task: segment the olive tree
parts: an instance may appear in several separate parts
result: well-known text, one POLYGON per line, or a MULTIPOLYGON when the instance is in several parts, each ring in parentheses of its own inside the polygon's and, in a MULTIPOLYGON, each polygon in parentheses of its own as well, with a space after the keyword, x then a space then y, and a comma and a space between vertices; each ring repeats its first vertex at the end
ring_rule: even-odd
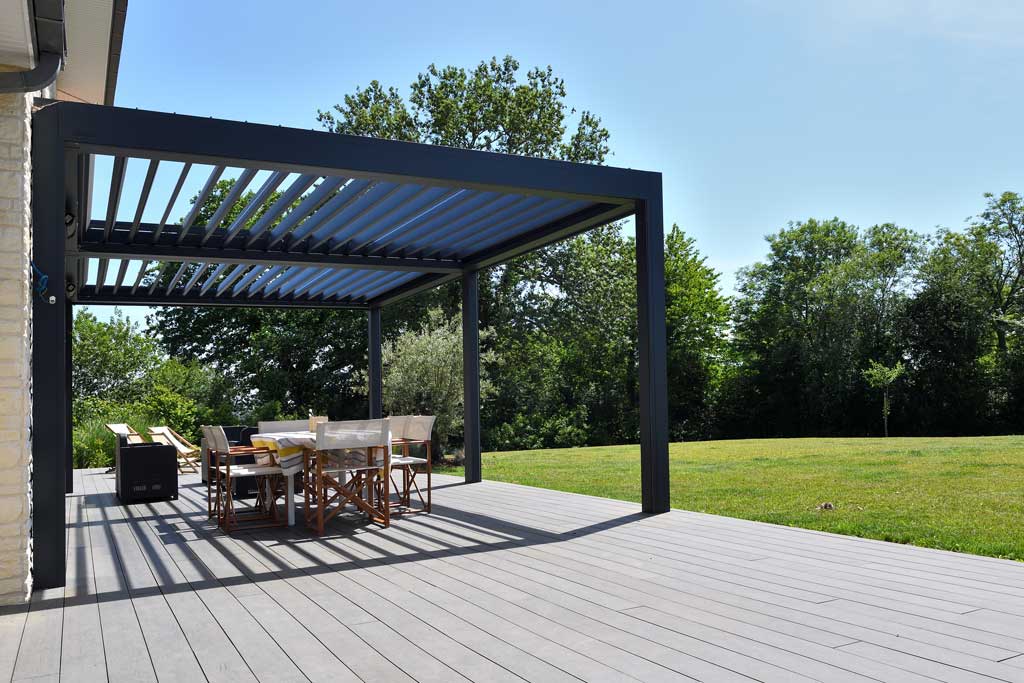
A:
MULTIPOLYGON (((461 427, 464 412, 463 381, 462 328, 459 318, 446 317, 442 309, 429 309, 421 329, 407 331, 383 346, 383 401, 388 414, 424 414, 436 416, 435 431, 440 447, 445 448, 450 437, 461 427)), ((494 359, 485 351, 481 356, 480 394, 482 399, 490 393, 491 386, 484 374, 484 368, 494 359)), ((481 330, 480 341, 485 341, 489 335, 489 330, 481 330)))

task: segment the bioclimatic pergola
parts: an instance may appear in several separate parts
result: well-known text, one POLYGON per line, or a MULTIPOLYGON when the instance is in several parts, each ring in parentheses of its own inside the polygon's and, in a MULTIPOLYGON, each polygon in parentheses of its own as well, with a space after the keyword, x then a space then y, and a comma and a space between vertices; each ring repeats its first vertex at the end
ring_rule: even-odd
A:
POLYGON ((310 307, 364 309, 368 312, 370 417, 381 417, 381 308, 455 278, 462 280, 466 481, 481 480, 479 409, 478 271, 630 214, 636 218, 642 508, 651 513, 669 510, 666 358, 661 175, 657 173, 555 161, 172 114, 63 102, 42 102, 33 119, 33 258, 37 279, 47 277, 47 291, 33 300, 33 342, 34 574, 37 587, 64 585, 64 496, 71 484, 70 352, 71 306, 80 304, 310 307), (110 188, 104 215, 93 218, 90 210, 95 156, 111 156, 110 188), (179 224, 173 210, 188 176, 199 168, 204 174, 197 202, 179 224), (118 220, 129 159, 145 172, 128 220, 118 220), (199 213, 228 169, 237 182, 207 220, 201 222, 199 213), (173 164, 178 177, 169 196, 156 197, 154 180, 162 165, 173 164), (255 198, 234 216, 231 210, 249 189, 255 198), (142 221, 156 205, 160 221, 142 221))

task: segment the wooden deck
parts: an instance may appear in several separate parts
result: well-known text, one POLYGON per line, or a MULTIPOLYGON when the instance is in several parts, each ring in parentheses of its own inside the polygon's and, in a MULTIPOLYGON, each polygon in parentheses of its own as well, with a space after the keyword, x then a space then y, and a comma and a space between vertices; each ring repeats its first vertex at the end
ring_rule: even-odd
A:
POLYGON ((465 486, 438 476, 434 514, 404 517, 385 530, 339 520, 323 539, 298 528, 224 537, 205 518, 205 490, 194 475, 184 477, 179 501, 120 507, 112 493, 113 477, 93 470, 76 472, 76 493, 68 497, 68 586, 62 590, 37 592, 29 606, 0 612, 0 678, 81 681, 439 681, 697 680, 712 681, 1024 681, 1024 564, 897 545, 681 511, 650 517, 633 504, 498 483, 465 486))

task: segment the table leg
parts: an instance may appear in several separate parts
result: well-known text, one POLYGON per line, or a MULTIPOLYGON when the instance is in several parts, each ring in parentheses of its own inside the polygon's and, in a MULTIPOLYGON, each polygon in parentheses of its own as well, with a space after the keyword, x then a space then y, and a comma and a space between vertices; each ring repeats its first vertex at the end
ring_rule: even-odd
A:
POLYGON ((286 476, 286 493, 285 491, 288 526, 295 526, 295 511, 294 488, 294 480, 295 474, 294 472, 286 476))

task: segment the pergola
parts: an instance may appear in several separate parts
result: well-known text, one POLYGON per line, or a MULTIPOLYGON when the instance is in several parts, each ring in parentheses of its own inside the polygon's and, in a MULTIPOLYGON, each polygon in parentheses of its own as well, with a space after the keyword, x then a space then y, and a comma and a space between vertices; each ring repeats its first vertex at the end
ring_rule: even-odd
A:
POLYGON ((33 303, 33 517, 35 585, 46 588, 63 585, 65 573, 64 494, 71 489, 71 314, 73 304, 248 306, 365 309, 368 315, 370 417, 382 417, 381 311, 384 306, 454 279, 462 282, 465 415, 465 480, 481 481, 479 394, 478 271, 581 232, 632 215, 636 226, 642 503, 647 513, 669 510, 662 192, 660 173, 564 162, 214 119, 75 103, 40 101, 33 118, 33 259, 38 284, 45 275, 48 287, 33 303), (106 216, 93 220, 90 207, 94 155, 113 157, 106 216), (129 159, 145 159, 146 171, 132 221, 117 221, 129 159), (189 174, 198 164, 211 166, 195 204, 180 224, 168 221, 189 174), (227 168, 238 169, 236 183, 204 225, 196 219, 227 168), (161 162, 183 163, 170 197, 150 197, 161 162), (151 201, 164 208, 159 223, 141 221, 151 201), (256 195, 234 219, 231 210, 248 189, 256 195), (144 273, 158 263, 161 277, 146 279, 144 273))

